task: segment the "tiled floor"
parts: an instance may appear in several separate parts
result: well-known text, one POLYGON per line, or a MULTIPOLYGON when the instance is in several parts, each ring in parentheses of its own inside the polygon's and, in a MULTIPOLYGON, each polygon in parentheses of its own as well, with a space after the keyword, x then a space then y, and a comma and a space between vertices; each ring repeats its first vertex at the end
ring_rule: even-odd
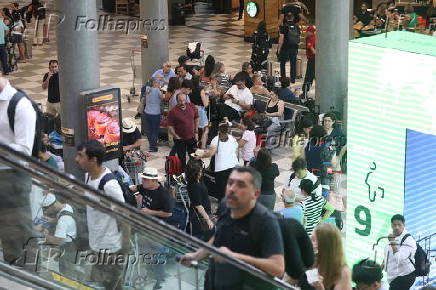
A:
MULTIPOLYGON (((237 15, 213 15, 207 14, 201 15, 188 16, 186 26, 171 26, 169 47, 170 55, 170 62, 177 63, 177 58, 184 54, 188 43, 194 41, 201 42, 205 55, 212 54, 216 60, 224 63, 228 73, 234 74, 240 70, 242 62, 249 61, 251 53, 251 44, 243 41, 243 21, 236 21, 237 15)), ((132 85, 133 74, 130 62, 130 54, 132 49, 139 49, 140 45, 137 34, 126 34, 119 32, 99 32, 98 38, 100 57, 100 72, 101 86, 111 86, 120 87, 123 96, 122 107, 124 117, 132 117, 136 112, 137 98, 128 104, 126 96, 132 85)), ((18 71, 14 72, 8 77, 14 86, 25 90, 32 98, 41 103, 45 103, 47 93, 42 90, 41 83, 43 75, 47 72, 49 60, 57 58, 55 33, 54 28, 50 28, 50 42, 43 46, 33 47, 33 58, 26 63, 20 65, 18 71)), ((278 163, 281 173, 276 182, 276 190, 279 194, 291 165, 291 151, 287 148, 280 148, 273 151, 273 161, 278 163)), ((162 147, 158 154, 151 157, 148 165, 156 167, 163 172, 164 164, 164 157, 168 152, 168 147, 162 147)), ((270 59, 273 63, 274 70, 278 70, 278 63, 274 60, 276 47, 274 44, 270 54, 270 59)), ((141 85, 138 78, 135 83, 138 92, 141 85)), ((140 55, 136 55, 136 64, 140 66, 140 55)), ((0 4, 6 2, 6 0, 0 0, 0 4)), ((105 14, 101 10, 99 14, 105 14)))

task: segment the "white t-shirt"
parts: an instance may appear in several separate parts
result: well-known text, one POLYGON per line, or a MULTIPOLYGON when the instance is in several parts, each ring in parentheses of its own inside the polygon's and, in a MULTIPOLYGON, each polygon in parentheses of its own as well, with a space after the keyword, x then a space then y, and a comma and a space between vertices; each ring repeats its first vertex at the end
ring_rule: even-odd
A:
POLYGON ((219 137, 217 136, 212 139, 211 144, 217 148, 217 151, 215 155, 215 172, 223 171, 224 170, 235 167, 239 162, 237 156, 238 144, 236 140, 233 136, 229 135, 229 139, 225 142, 219 141, 219 145, 218 143, 219 137))
MULTIPOLYGON (((77 232, 76 223, 73 217, 72 217, 68 215, 62 215, 58 220, 55 231, 54 236, 58 238, 62 238, 65 239, 65 242, 72 242, 72 238, 76 238, 77 232)), ((74 210, 73 209, 70 205, 66 204, 65 205, 61 212, 59 212, 57 216, 59 217, 63 211, 69 212, 73 214, 74 214, 74 210)))
POLYGON ((256 136, 254 131, 245 130, 241 139, 247 141, 242 149, 242 157, 244 161, 250 161, 251 158, 254 157, 254 150, 256 146, 256 136))
MULTIPOLYGON (((284 189, 292 191, 295 193, 296 198, 305 199, 305 197, 301 192, 301 188, 300 190, 299 186, 302 180, 295 176, 289 183, 290 178, 293 173, 292 171, 287 177, 287 178, 284 183, 284 189)), ((312 181, 314 185, 317 181, 319 178, 312 173, 308 171, 307 172, 307 176, 303 179, 308 179, 312 181)), ((322 187, 320 183, 319 185, 315 190, 317 196, 322 196, 322 187)))
POLYGON ((20 20, 16 22, 14 22, 12 32, 12 34, 18 35, 22 35, 22 28, 24 28, 23 24, 21 20, 20 20))
MULTIPOLYGON (((253 103, 253 96, 249 89, 245 87, 244 89, 238 89, 237 85, 233 85, 231 88, 230 87, 226 93, 227 94, 232 94, 234 98, 246 104, 252 105, 253 103)), ((232 102, 232 98, 225 101, 225 104, 231 107, 237 111, 239 112, 244 110, 239 106, 239 105, 232 102)))
MULTIPOLYGON (((113 253, 121 249, 121 233, 118 229, 118 225, 116 219, 105 213, 99 211, 91 206, 87 206, 87 220, 89 235, 89 244, 91 249, 97 252, 101 249, 107 249, 107 253, 113 253)), ((116 180, 109 180, 105 185, 103 194, 116 200, 124 202, 123 191, 116 180)), ((86 184, 98 190, 98 188, 101 178, 105 175, 112 172, 108 169, 106 167, 104 173, 99 178, 95 179, 88 178, 88 174, 85 175, 86 184)), ((97 203, 100 198, 96 198, 97 203)))

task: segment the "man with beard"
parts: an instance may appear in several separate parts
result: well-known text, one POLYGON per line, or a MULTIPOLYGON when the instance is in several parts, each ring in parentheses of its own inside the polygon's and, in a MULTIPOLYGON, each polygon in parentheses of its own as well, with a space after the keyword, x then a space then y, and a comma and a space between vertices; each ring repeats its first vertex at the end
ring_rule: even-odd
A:
MULTIPOLYGON (((226 207, 220 216, 216 225, 216 233, 208 242, 218 248, 221 252, 258 268, 275 277, 281 277, 284 272, 284 254, 282 237, 276 217, 257 201, 260 194, 261 176, 255 169, 248 167, 239 167, 234 169, 229 177, 226 190, 225 203, 226 207), (262 226, 257 227, 258 234, 253 235, 250 225, 253 218, 262 222, 262 226)), ((222 290, 251 289, 270 289, 261 280, 246 275, 236 267, 225 262, 218 256, 214 256, 209 263, 209 272, 207 284, 212 289, 222 290)), ((184 265, 190 266, 192 261, 200 261, 209 255, 205 249, 199 249, 198 251, 184 255, 181 260, 184 265)))

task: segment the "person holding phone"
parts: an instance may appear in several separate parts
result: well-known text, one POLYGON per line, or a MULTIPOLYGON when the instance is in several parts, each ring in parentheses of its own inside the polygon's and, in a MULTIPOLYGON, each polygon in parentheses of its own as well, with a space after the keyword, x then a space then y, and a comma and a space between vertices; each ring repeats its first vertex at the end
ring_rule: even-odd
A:
POLYGON ((49 60, 49 71, 44 75, 42 85, 43 90, 48 90, 48 95, 46 112, 51 115, 55 116, 60 114, 60 101, 59 78, 59 64, 57 60, 49 60))

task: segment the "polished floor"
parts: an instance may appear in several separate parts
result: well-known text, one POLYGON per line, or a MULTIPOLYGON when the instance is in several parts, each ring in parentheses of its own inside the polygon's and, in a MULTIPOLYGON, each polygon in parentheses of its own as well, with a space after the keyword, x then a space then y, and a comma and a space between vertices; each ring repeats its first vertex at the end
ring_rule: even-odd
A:
MULTIPOLYGON (((243 41, 243 21, 237 21, 237 15, 211 15, 207 14, 201 15, 188 16, 186 26, 171 26, 169 46, 170 62, 176 65, 178 56, 184 55, 188 43, 194 41, 201 42, 205 55, 212 54, 216 60, 224 63, 228 73, 234 74, 240 71, 241 65, 244 61, 249 61, 251 53, 251 44, 243 41)), ((100 58, 99 62, 101 87, 110 86, 121 88, 123 98, 122 105, 123 117, 132 117, 135 113, 138 100, 134 98, 131 103, 127 102, 127 95, 132 86, 133 76, 130 58, 133 49, 140 49, 140 44, 137 34, 126 34, 119 32, 99 32, 98 39, 100 58)), ((54 28, 50 27, 50 42, 41 46, 33 47, 33 57, 25 63, 20 63, 18 70, 10 74, 8 78, 14 86, 23 89, 36 101, 45 104, 48 92, 42 90, 41 84, 43 76, 48 70, 48 61, 57 58, 57 48, 54 28)), ((286 180, 292 161, 291 151, 289 147, 284 147, 273 150, 273 161, 278 164, 281 174, 276 180, 276 192, 281 194, 281 189, 286 180)), ((161 146, 158 154, 154 154, 149 158, 148 166, 157 167, 163 174, 164 168, 164 158, 170 150, 167 146, 161 146)), ((274 44, 270 54, 270 59, 273 63, 274 70, 278 70, 278 63, 274 61, 276 48, 274 44)), ((136 69, 140 71, 140 54, 135 54, 134 62, 136 69)), ((138 92, 141 86, 139 74, 135 80, 135 86, 138 92)), ((297 81, 296 86, 300 86, 301 79, 297 81)), ((300 57, 304 59, 304 51, 300 57)), ((106 14, 100 10, 99 14, 106 14)), ((112 15, 115 19, 118 16, 112 15)))

